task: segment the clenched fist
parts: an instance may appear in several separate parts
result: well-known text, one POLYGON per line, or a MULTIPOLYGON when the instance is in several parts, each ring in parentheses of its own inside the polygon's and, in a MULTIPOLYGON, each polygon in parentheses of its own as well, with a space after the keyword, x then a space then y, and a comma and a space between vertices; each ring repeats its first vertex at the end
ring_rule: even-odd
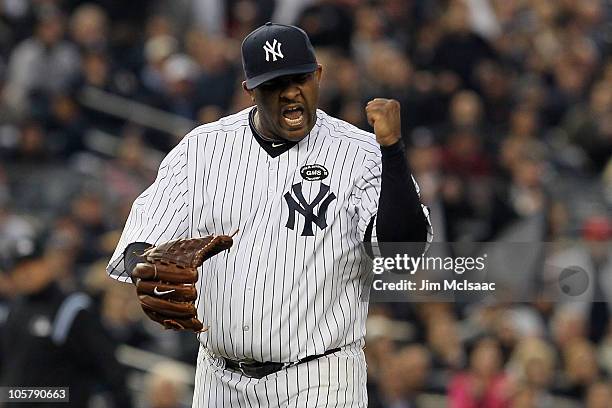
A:
POLYGON ((377 141, 382 146, 389 146, 399 141, 401 137, 400 103, 396 100, 392 99, 376 98, 367 103, 365 110, 369 124, 373 126, 377 141))

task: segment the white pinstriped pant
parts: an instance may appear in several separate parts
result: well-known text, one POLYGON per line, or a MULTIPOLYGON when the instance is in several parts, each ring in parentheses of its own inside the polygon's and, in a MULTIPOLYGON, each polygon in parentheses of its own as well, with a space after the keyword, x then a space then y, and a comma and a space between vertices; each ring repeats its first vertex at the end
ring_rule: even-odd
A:
POLYGON ((343 349, 335 353, 276 372, 261 379, 250 378, 234 371, 225 369, 220 359, 210 356, 201 345, 198 358, 192 407, 202 408, 215 407, 249 408, 262 407, 297 407, 358 408, 367 407, 366 366, 365 357, 362 349, 343 349))

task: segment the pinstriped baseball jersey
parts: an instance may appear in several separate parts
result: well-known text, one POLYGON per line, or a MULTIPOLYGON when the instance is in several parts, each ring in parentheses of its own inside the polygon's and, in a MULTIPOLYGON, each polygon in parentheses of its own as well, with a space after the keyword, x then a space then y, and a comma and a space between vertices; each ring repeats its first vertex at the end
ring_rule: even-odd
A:
POLYGON ((367 226, 376 214, 380 192, 381 154, 375 136, 317 110, 316 125, 305 138, 280 155, 273 157, 265 151, 255 138, 249 123, 249 109, 194 129, 163 160, 155 182, 136 199, 116 250, 108 267, 111 277, 125 281, 130 280, 123 266, 123 251, 132 242, 162 243, 171 239, 230 233, 239 228, 232 248, 206 261, 200 270, 197 305, 199 318, 210 330, 199 335, 199 342, 212 353, 233 359, 250 359, 261 361, 290 362, 334 348, 363 342, 368 303, 361 300, 369 289, 365 283, 369 273, 368 258, 360 249, 367 226))

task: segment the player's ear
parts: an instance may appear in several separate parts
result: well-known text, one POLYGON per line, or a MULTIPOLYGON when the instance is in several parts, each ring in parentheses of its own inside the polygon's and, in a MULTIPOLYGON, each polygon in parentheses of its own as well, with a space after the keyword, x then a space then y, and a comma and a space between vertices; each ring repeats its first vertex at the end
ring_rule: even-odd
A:
POLYGON ((252 102, 255 102, 254 91, 247 88, 246 81, 243 81, 242 83, 242 87, 245 92, 248 93, 251 98, 252 102))
POLYGON ((322 65, 320 64, 316 64, 318 65, 316 70, 315 73, 315 77, 317 80, 318 83, 321 79, 322 73, 322 65))

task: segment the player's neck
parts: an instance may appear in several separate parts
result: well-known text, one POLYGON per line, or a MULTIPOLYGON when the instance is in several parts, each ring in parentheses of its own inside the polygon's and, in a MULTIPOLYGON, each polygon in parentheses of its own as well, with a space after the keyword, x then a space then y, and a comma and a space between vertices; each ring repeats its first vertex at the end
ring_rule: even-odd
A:
POLYGON ((287 141, 280 138, 271 136, 266 134, 260 120, 260 117, 256 108, 255 111, 253 119, 254 125, 260 138, 267 142, 285 142, 287 141))

